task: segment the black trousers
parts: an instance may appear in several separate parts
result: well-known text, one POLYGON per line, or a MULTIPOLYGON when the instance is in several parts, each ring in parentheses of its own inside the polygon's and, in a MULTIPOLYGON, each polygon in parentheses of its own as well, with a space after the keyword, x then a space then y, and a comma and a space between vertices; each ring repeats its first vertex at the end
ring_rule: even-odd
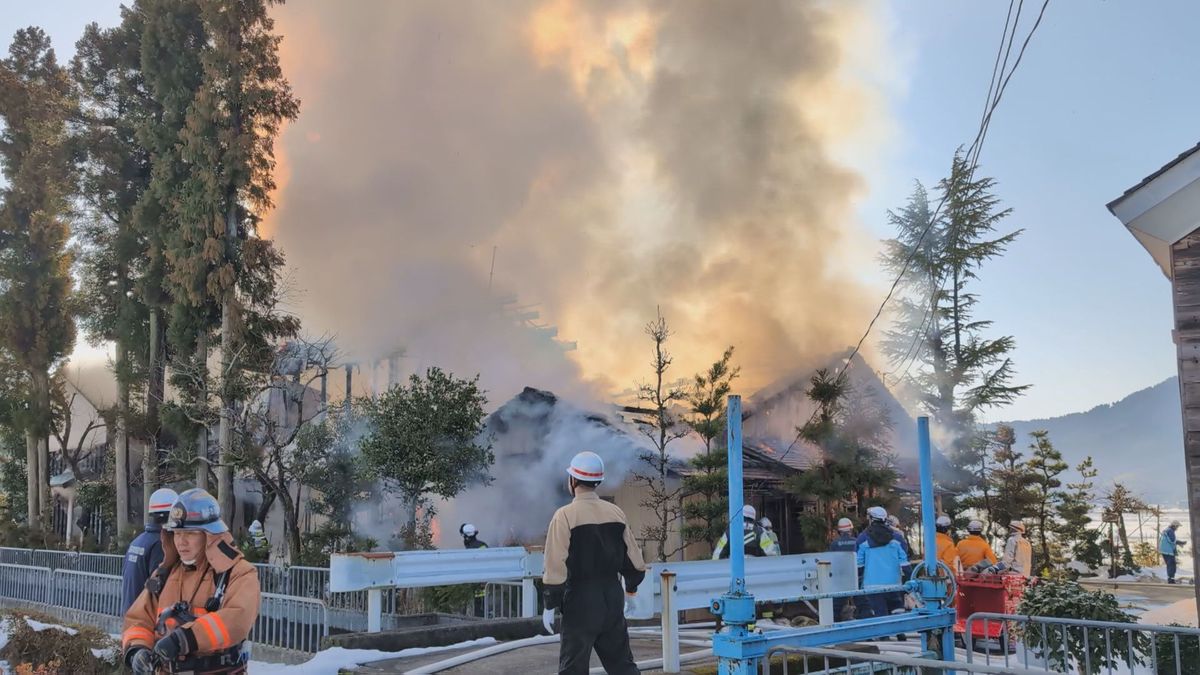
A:
POLYGON ((594 649, 608 675, 638 675, 639 671, 632 655, 624 613, 624 596, 619 584, 609 582, 600 587, 569 588, 564 600, 560 650, 559 675, 584 675, 589 672, 591 654, 594 649))

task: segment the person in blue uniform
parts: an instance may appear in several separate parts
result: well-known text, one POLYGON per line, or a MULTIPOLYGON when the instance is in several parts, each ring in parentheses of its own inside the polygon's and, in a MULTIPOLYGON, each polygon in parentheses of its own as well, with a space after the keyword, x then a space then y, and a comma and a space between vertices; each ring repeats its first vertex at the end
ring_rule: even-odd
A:
POLYGON ((160 539, 162 527, 167 520, 172 507, 178 499, 178 495, 174 490, 167 488, 160 488, 151 495, 147 508, 150 518, 143 531, 131 543, 127 550, 123 565, 123 570, 121 616, 125 613, 143 591, 146 581, 162 562, 164 556, 160 539))

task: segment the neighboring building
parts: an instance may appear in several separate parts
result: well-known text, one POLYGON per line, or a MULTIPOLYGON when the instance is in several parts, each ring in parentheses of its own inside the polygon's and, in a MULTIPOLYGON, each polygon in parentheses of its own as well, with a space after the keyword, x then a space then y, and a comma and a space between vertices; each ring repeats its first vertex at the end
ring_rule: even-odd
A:
MULTIPOLYGON (((1150 254, 1171 283, 1174 312, 1173 338, 1176 345, 1184 432, 1184 451, 1191 531, 1200 533, 1200 143, 1145 178, 1107 206, 1150 254)), ((1193 575, 1200 579, 1200 558, 1193 553, 1193 575)), ((1196 586, 1197 600, 1200 605, 1200 586, 1196 586)))

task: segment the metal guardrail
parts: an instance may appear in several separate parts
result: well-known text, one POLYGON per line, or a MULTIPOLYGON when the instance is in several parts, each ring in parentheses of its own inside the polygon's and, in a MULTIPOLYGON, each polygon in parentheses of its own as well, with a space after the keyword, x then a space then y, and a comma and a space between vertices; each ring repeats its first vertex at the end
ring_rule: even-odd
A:
POLYGON ((268 593, 262 593, 259 613, 250 637, 253 643, 310 653, 314 653, 320 650, 323 638, 327 636, 329 631, 328 609, 321 600, 268 593))
POLYGON ((519 582, 492 582, 485 585, 483 592, 482 613, 482 618, 516 618, 522 615, 523 584, 519 582))
POLYGON ((1084 674, 1126 672, 1133 674, 1142 672, 1154 675, 1200 675, 1200 629, 1184 627, 989 613, 976 613, 967 618, 964 627, 968 663, 980 658, 989 665, 993 660, 1004 663, 1043 664, 1057 672, 1076 671, 1084 674))
POLYGON ((48 604, 47 600, 52 584, 51 570, 47 568, 13 564, 0 564, 0 597, 31 603, 48 604))
POLYGON ((926 673, 946 673, 953 672, 992 675, 1043 675, 1062 671, 973 663, 951 662, 919 656, 912 656, 893 654, 876 654, 825 648, 777 647, 770 650, 761 662, 761 674, 766 675, 834 674, 859 675, 871 673, 887 673, 891 675, 926 673))
POLYGON ((51 605, 108 616, 121 617, 122 577, 116 576, 59 569, 52 571, 47 603, 51 605))

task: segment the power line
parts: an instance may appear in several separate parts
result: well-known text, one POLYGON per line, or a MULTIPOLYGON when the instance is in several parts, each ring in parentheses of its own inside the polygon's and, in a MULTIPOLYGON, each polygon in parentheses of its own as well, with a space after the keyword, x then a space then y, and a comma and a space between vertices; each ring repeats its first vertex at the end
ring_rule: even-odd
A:
MULTIPOLYGON (((1002 64, 999 68, 994 64, 993 75, 989 89, 989 99, 993 89, 996 96, 987 104, 976 136, 964 155, 969 167, 967 173, 968 181, 973 177, 992 117, 1034 34, 1040 25, 1050 0, 1045 0, 1033 25, 1023 42, 1016 59, 1006 75, 1004 71, 1016 32, 1023 0, 1017 4, 1017 21, 1011 21, 1012 30, 1008 30, 1010 22, 1006 16, 1005 28, 997 54, 997 62, 1002 64), (1000 63, 1000 51, 1005 51, 1004 61, 1000 63), (1000 82, 1000 86, 996 89, 995 82, 1000 82), (1003 48, 1007 39, 1008 49, 1003 48), (1001 79, 995 78, 998 71, 1001 79)), ((870 334, 907 273, 925 238, 932 229, 949 195, 949 190, 945 190, 925 227, 921 233, 880 305, 863 334, 835 375, 835 382, 840 381, 870 334)), ((805 424, 797 428, 797 434, 778 461, 785 459, 801 438, 801 429, 812 423, 820 409, 818 405, 805 424)), ((1012 0, 1010 0, 1009 16, 1012 14, 1012 0)))

